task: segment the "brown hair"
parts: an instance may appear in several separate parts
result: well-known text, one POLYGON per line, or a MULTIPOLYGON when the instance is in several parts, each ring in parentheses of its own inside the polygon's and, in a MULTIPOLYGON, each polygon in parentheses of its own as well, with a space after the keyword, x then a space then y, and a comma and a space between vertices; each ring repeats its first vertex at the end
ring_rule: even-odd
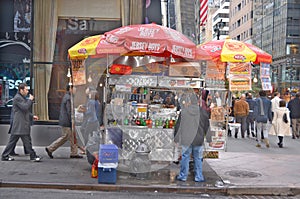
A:
POLYGON ((285 100, 281 100, 279 103, 279 107, 285 107, 286 105, 286 104, 285 100))

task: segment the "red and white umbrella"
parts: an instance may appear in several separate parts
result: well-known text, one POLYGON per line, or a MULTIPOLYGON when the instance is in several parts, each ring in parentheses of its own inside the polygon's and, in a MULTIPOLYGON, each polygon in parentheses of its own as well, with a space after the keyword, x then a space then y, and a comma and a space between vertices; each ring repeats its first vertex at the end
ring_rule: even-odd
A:
POLYGON ((160 56, 167 57, 171 55, 175 57, 179 57, 191 59, 195 58, 196 49, 196 45, 194 43, 181 33, 175 30, 162 26, 153 23, 151 24, 144 24, 132 25, 121 27, 105 33, 105 38, 107 42, 115 45, 119 47, 123 47, 130 52, 137 52, 155 56, 160 56))
POLYGON ((245 42, 229 39, 225 39, 227 40, 216 40, 207 42, 203 44, 197 46, 197 49, 200 49, 206 51, 211 57, 214 61, 229 62, 253 62, 254 64, 258 64, 262 62, 267 63, 271 63, 272 61, 272 56, 261 49, 251 44, 245 42))

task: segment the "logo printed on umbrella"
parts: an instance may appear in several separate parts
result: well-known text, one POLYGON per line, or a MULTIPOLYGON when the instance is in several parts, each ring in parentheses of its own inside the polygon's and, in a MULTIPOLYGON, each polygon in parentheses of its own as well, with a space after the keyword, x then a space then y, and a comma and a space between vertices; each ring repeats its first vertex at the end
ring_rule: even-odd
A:
POLYGON ((187 57, 192 57, 192 49, 188 48, 185 48, 181 46, 173 45, 172 46, 172 52, 177 55, 183 55, 187 57))
POLYGON ((78 49, 78 53, 81 54, 86 54, 87 52, 88 51, 84 48, 80 48, 82 49, 78 49))
POLYGON ((155 33, 159 32, 159 29, 147 28, 141 27, 137 30, 141 33, 139 35, 143 37, 154 37, 155 35, 155 33))
POLYGON ((115 34, 123 34, 127 32, 128 32, 134 28, 128 27, 123 27, 125 28, 120 28, 120 30, 116 31, 115 34))
POLYGON ((97 38, 88 38, 84 40, 80 45, 81 46, 85 46, 90 45, 94 43, 99 39, 97 38))
POLYGON ((119 39, 119 38, 115 36, 110 34, 111 35, 107 35, 106 40, 111 43, 117 43, 119 39))
POLYGON ((132 42, 130 48, 130 50, 143 50, 147 49, 147 42, 132 42))
POLYGON ((240 54, 236 54, 234 57, 234 59, 238 60, 242 60, 242 61, 246 59, 246 57, 244 55, 240 54))

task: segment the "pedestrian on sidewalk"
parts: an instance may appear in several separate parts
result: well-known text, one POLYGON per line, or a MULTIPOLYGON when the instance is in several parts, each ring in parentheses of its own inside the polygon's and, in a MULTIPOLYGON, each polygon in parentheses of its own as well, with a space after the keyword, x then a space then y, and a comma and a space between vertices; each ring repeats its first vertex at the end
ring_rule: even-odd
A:
MULTIPOLYGON (((241 137, 244 138, 245 132, 247 129, 247 124, 246 119, 247 121, 247 117, 249 114, 249 105, 246 101, 246 95, 244 94, 242 94, 239 100, 236 101, 234 107, 234 114, 236 122, 241 124, 241 137)), ((237 136, 238 132, 236 130, 235 134, 235 138, 237 138, 237 136)))
POLYGON ((299 140, 300 136, 300 102, 300 93, 297 93, 294 99, 290 100, 287 107, 290 111, 290 115, 292 127, 292 137, 293 139, 298 138, 299 140))
POLYGON ((182 103, 181 107, 182 109, 178 120, 175 127, 175 142, 179 143, 182 147, 182 157, 180 163, 180 170, 177 180, 182 181, 186 181, 188 176, 189 170, 189 163, 191 154, 193 155, 194 165, 194 182, 204 182, 205 180, 202 172, 203 152, 204 137, 206 133, 206 138, 207 142, 211 143, 211 136, 208 130, 209 128, 209 119, 207 111, 200 107, 197 96, 194 94, 189 93, 188 96, 182 98, 181 103, 182 103))
MULTIPOLYGON (((11 111, 10 122, 10 127, 8 133, 9 134, 11 134, 11 130, 13 123, 13 111, 11 111)), ((15 150, 16 144, 13 148, 12 152, 8 155, 13 156, 18 156, 20 155, 15 152, 15 150)), ((27 152, 25 147, 23 143, 24 154, 27 155, 29 155, 29 153, 27 152)))
POLYGON ((251 93, 247 93, 246 96, 246 102, 248 103, 249 107, 249 113, 246 120, 247 126, 247 137, 250 137, 250 131, 252 136, 252 137, 256 137, 255 131, 256 133, 255 121, 255 117, 254 113, 257 108, 257 104, 253 97, 251 93))
POLYGON ((61 146, 69 140, 70 142, 71 151, 70 158, 83 158, 83 156, 78 155, 78 147, 76 143, 75 142, 75 133, 72 129, 71 110, 71 94, 73 91, 73 86, 69 85, 67 85, 66 90, 66 92, 62 100, 62 101, 60 109, 59 122, 60 127, 61 125, 62 133, 61 137, 60 137, 47 147, 45 149, 48 155, 51 159, 53 158, 53 154, 52 154, 55 150, 61 146))
POLYGON ((271 101, 267 98, 266 93, 266 92, 262 90, 260 91, 259 92, 259 97, 256 99, 257 107, 255 114, 256 118, 257 130, 257 147, 261 147, 260 141, 263 140, 265 143, 267 148, 271 147, 269 146, 268 132, 271 125, 272 119, 272 110, 271 112, 272 105, 271 101), (261 133, 259 133, 263 131, 263 133, 264 139, 261 138, 261 133))
POLYGON ((31 114, 31 110, 34 98, 34 96, 30 94, 28 100, 26 97, 29 92, 25 83, 21 83, 18 87, 18 91, 13 100, 13 105, 12 109, 13 113, 13 121, 19 121, 17 122, 12 122, 11 133, 8 143, 2 154, 2 161, 12 161, 15 159, 9 155, 13 152, 17 142, 20 137, 26 150, 30 155, 30 160, 36 162, 40 162, 42 158, 36 155, 36 153, 32 147, 31 136, 30 134, 31 130, 32 120, 38 120, 38 116, 31 114))
POLYGON ((274 96, 272 100, 271 99, 272 107, 272 116, 273 116, 276 109, 279 108, 279 102, 281 101, 280 94, 279 92, 274 92, 274 96))
POLYGON ((283 100, 282 99, 279 103, 279 107, 275 109, 273 113, 274 113, 272 122, 272 126, 270 130, 270 134, 278 136, 278 141, 279 139, 278 146, 281 148, 283 148, 283 140, 284 136, 291 136, 290 123, 290 115, 289 117, 290 112, 288 108, 286 108, 286 102, 283 100), (286 115, 284 119, 284 114, 286 115))

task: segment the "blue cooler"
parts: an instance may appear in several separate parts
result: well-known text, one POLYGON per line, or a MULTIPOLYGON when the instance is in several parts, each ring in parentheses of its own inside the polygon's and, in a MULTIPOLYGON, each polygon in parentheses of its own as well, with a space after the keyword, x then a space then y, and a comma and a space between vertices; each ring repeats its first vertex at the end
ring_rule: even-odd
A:
POLYGON ((112 144, 100 144, 99 151, 99 162, 104 163, 118 163, 118 147, 116 145, 112 144))
POLYGON ((117 172, 116 170, 118 166, 118 163, 102 163, 98 162, 98 183, 101 184, 115 184, 117 179, 117 172))

